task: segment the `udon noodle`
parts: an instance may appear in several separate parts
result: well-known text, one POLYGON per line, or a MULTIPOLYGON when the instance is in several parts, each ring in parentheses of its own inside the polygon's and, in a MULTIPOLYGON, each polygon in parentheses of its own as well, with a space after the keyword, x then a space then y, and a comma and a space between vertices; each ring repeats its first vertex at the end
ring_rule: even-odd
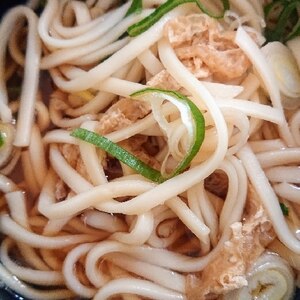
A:
MULTIPOLYGON (((152 14, 165 0, 144 0, 140 12, 128 13, 132 1, 100 0, 48 0, 41 12, 37 14, 38 1, 29 1, 26 6, 16 6, 3 16, 0 28, 0 227, 3 236, 0 249, 0 282, 8 288, 29 299, 71 299, 75 298, 112 299, 292 299, 300 274, 300 72, 299 41, 297 37, 284 44, 278 41, 266 43, 264 9, 267 1, 233 0, 222 18, 213 18, 199 9, 195 2, 184 3, 167 12, 148 29, 134 37, 127 34, 128 28, 152 14), (192 142, 191 134, 197 121, 187 115, 183 104, 179 105, 172 97, 152 95, 138 100, 132 94, 150 87, 155 91, 172 91, 170 95, 185 95, 195 105, 205 122, 203 143, 184 170, 169 176, 185 158, 192 142), (70 134, 79 127, 107 137, 111 144, 121 147, 165 177, 158 182, 146 177, 113 154, 70 134)), ((222 2, 205 0, 201 3, 216 15, 222 14, 222 2)))

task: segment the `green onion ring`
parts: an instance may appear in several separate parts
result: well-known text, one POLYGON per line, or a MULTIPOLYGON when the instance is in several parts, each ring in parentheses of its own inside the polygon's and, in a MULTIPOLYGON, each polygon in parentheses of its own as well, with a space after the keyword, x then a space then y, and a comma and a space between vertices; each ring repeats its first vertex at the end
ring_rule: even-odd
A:
POLYGON ((71 132, 71 136, 75 137, 84 141, 92 144, 104 150, 112 156, 116 158, 133 169, 138 173, 155 182, 160 183, 168 179, 177 175, 186 169, 201 147, 205 134, 205 124, 203 115, 196 105, 187 97, 177 92, 152 88, 145 88, 147 89, 139 90, 131 95, 132 99, 148 101, 145 97, 150 95, 156 97, 171 99, 171 102, 185 110, 185 112, 189 114, 192 120, 192 141, 185 156, 172 172, 169 176, 163 176, 161 172, 149 166, 132 154, 107 138, 89 130, 81 128, 77 128, 71 132))

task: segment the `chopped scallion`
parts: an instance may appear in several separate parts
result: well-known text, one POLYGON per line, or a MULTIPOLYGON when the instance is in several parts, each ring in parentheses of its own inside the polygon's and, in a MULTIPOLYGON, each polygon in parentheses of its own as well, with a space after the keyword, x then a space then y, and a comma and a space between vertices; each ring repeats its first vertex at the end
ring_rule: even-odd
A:
POLYGON ((169 0, 159 6, 154 12, 137 23, 130 26, 127 31, 129 35, 133 37, 138 35, 144 32, 148 29, 159 20, 167 13, 176 7, 183 4, 188 3, 195 3, 203 12, 211 17, 216 18, 223 18, 225 11, 229 9, 229 0, 222 0, 223 8, 223 12, 219 15, 215 14, 207 9, 199 0, 169 0))
POLYGON ((0 131, 0 148, 4 145, 5 141, 3 133, 0 131))
POLYGON ((294 0, 290 1, 288 0, 278 0, 272 2, 265 6, 264 10, 267 26, 265 31, 265 35, 268 42, 275 41, 280 41, 284 43, 293 38, 300 35, 300 20, 299 16, 298 11, 300 7, 300 0, 294 0))
POLYGON ((160 172, 145 164, 145 163, 129 152, 115 143, 114 143, 105 137, 91 131, 81 128, 76 128, 71 134, 72 136, 80 139, 84 141, 92 144, 104 150, 112 156, 116 158, 133 169, 140 174, 149 179, 155 182, 162 182, 163 180, 160 172))
POLYGON ((186 125, 188 132, 191 141, 186 154, 181 161, 170 174, 166 176, 162 175, 161 172, 149 166, 132 154, 115 143, 114 143, 105 137, 98 134, 82 128, 78 128, 72 131, 71 135, 82 140, 92 144, 104 150, 108 153, 133 169, 138 173, 151 180, 160 183, 172 177, 177 175, 186 169, 199 150, 203 141, 205 133, 205 127, 203 115, 195 104, 188 98, 176 92, 152 88, 147 88, 136 92, 131 95, 131 98, 146 101, 154 101, 158 98, 168 100, 178 107, 182 116, 183 115, 191 120, 191 124, 186 125))
POLYGON ((280 206, 283 214, 284 216, 288 216, 289 214, 289 209, 288 208, 284 203, 280 202, 280 206))
POLYGON ((128 10, 125 16, 127 17, 128 16, 135 13, 140 13, 142 9, 142 0, 133 0, 131 5, 128 10))
POLYGON ((186 155, 182 161, 178 165, 172 173, 171 177, 176 175, 183 171, 190 163, 199 150, 203 141, 205 133, 205 125, 203 116, 201 112, 195 104, 187 97, 177 92, 168 90, 164 90, 155 88, 147 88, 136 92, 130 95, 135 99, 140 99, 149 95, 155 98, 164 98, 168 100, 178 107, 182 115, 185 113, 189 115, 189 119, 192 120, 191 124, 184 124, 187 125, 191 125, 192 127, 189 132, 192 142, 188 151, 186 155))

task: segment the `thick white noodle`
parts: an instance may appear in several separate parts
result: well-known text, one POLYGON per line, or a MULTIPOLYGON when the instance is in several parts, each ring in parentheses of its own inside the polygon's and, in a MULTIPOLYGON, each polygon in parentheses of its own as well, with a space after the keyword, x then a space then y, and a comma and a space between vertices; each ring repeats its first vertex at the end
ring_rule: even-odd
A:
POLYGON ((300 204, 300 190, 298 186, 296 185, 285 182, 279 182, 281 183, 274 184, 273 187, 274 190, 278 196, 293 202, 300 204))
POLYGON ((9 288, 15 292, 25 297, 33 299, 48 300, 57 300, 61 299, 61 300, 74 296, 74 293, 66 289, 62 289, 50 290, 45 291, 36 289, 29 285, 28 285, 21 281, 17 279, 18 278, 11 273, 1 264, 0 265, 0 276, 1 282, 2 282, 9 288))
POLYGON ((71 3, 70 1, 70 8, 73 9, 75 16, 76 22, 79 26, 90 22, 91 20, 91 16, 88 8, 86 4, 87 3, 84 3, 76 1, 72 1, 71 3))
POLYGON ((95 244, 91 243, 85 243, 87 244, 82 244, 75 247, 68 253, 64 261, 63 268, 62 270, 65 280, 67 286, 78 295, 85 298, 89 298, 93 297, 96 293, 97 290, 94 288, 86 286, 80 282, 80 281, 76 275, 75 272, 74 266, 78 260, 90 250, 95 244))
POLYGON ((158 266, 181 272, 196 272, 202 270, 211 261, 217 256, 225 241, 229 238, 231 233, 230 230, 226 230, 221 237, 216 247, 208 254, 201 257, 195 258, 164 249, 148 247, 147 245, 139 246, 126 245, 116 241, 104 241, 100 242, 88 253, 86 261, 86 269, 89 270, 87 274, 91 282, 103 282, 103 275, 102 275, 97 267, 97 261, 101 259, 104 255, 115 252, 125 253, 138 259, 158 266))
MULTIPOLYGON (((199 213, 202 215, 206 225, 209 227, 210 231, 210 238, 212 246, 216 246, 217 242, 217 238, 219 231, 219 221, 218 216, 212 204, 209 199, 204 187, 204 181, 201 182, 190 189, 189 188, 188 193, 194 192, 195 196, 196 200, 200 210, 199 213)), ((191 207, 192 204, 189 200, 189 206, 191 207)), ((203 245, 201 248, 202 249, 203 245)))
POLYGON ((29 152, 30 160, 32 162, 33 172, 34 170, 34 175, 40 188, 41 188, 45 179, 47 172, 47 165, 45 151, 40 130, 39 129, 36 125, 33 125, 33 126, 31 130, 31 136, 30 143, 28 148, 29 152))
POLYGON ((247 141, 249 137, 250 129, 250 123, 248 117, 243 113, 242 113, 234 108, 225 107, 221 109, 224 117, 227 123, 228 127, 232 127, 232 129, 229 135, 229 147, 226 156, 230 156, 236 153, 247 141), (238 132, 236 132, 236 129, 238 129, 238 132))
MULTIPOLYGON (((108 269, 112 279, 127 278, 133 278, 132 274, 112 263, 108 261, 107 266, 108 264, 108 269)), ((123 300, 142 300, 142 298, 140 296, 132 294, 120 294, 120 296, 122 299, 123 300)))
POLYGON ((70 64, 74 64, 80 66, 92 64, 102 60, 108 57, 114 53, 114 52, 118 51, 126 45, 130 41, 130 37, 124 37, 126 38, 120 39, 102 48, 91 53, 89 53, 77 59, 72 60, 68 60, 70 64))
POLYGON ((7 45, 9 53, 13 60, 19 65, 23 67, 24 67, 25 59, 24 55, 22 51, 19 46, 20 42, 20 38, 22 38, 21 33, 22 35, 22 30, 24 26, 25 25, 21 22, 17 22, 19 23, 16 23, 14 30, 11 34, 10 38, 8 41, 8 45, 7 45))
POLYGON ((116 97, 114 94, 110 93, 102 92, 98 92, 96 96, 85 104, 77 108, 71 108, 71 107, 66 109, 66 114, 67 114, 73 117, 77 117, 84 114, 94 114, 99 112, 109 105, 116 97))
MULTIPOLYGON (((5 122, 3 123, 8 123, 12 121, 12 114, 11 110, 6 103, 4 103, 3 99, 1 99, 0 104, 0 115, 1 121, 5 122)), ((4 92, 0 91, 1 95, 0 94, 1 98, 2 98, 3 93, 4 92)), ((0 75, 1 77, 1 73, 0 75)), ((1 83, 1 79, 0 81, 1 83)))
POLYGON ((14 245, 13 240, 6 238, 1 244, 0 254, 1 258, 1 262, 4 266, 4 267, 18 278, 25 281, 30 283, 35 284, 46 286, 59 285, 64 285, 64 279, 61 272, 57 271, 41 270, 37 270, 23 266, 18 265, 14 260, 9 257, 9 252, 14 245))
POLYGON ((30 155, 28 150, 23 150, 21 153, 21 160, 22 164, 23 174, 27 189, 33 197, 37 196, 40 191, 40 188, 34 173, 32 163, 30 159, 30 155))
POLYGON ((165 202, 167 203, 166 204, 178 217, 199 239, 201 241, 206 244, 210 243, 209 242, 209 235, 210 231, 208 227, 205 225, 203 221, 196 216, 182 200, 178 197, 175 197, 165 202))
POLYGON ((258 161, 251 149, 249 145, 245 145, 238 153, 238 156, 241 160, 245 168, 249 178, 252 184, 259 196, 272 222, 275 231, 279 239, 290 249, 295 253, 300 254, 300 241, 296 237, 290 230, 285 220, 280 207, 278 199, 258 161))
POLYGON ((94 37, 94 40, 89 43, 88 44, 84 43, 75 47, 59 49, 53 52, 42 58, 41 63, 41 69, 47 69, 55 67, 68 62, 72 62, 76 64, 76 61, 78 61, 79 65, 86 64, 90 61, 93 62, 97 62, 96 59, 99 58, 111 49, 114 42, 118 44, 115 45, 120 45, 120 41, 125 42, 131 40, 127 38, 117 41, 122 34, 126 31, 128 27, 141 19, 141 18, 146 16, 150 12, 146 11, 140 15, 136 15, 130 16, 122 20, 102 36, 98 38, 94 37))
POLYGON ((92 227, 99 229, 104 230, 110 233, 117 232, 123 232, 127 230, 127 224, 120 218, 119 218, 115 215, 109 214, 95 210, 88 210, 84 212, 83 211, 82 217, 81 217, 84 223, 92 227))
POLYGON ((291 117, 290 122, 290 124, 291 132, 298 147, 300 147, 300 111, 298 111, 291 117))
POLYGON ((4 175, 2 174, 0 174, 0 191, 4 193, 7 193, 12 192, 18 190, 18 188, 16 184, 10 179, 4 175))
POLYGON ((216 98, 217 102, 220 108, 233 108, 238 110, 248 115, 249 116, 261 119, 272 122, 281 126, 285 121, 284 117, 281 112, 280 109, 271 107, 267 105, 256 103, 241 99, 224 99, 216 98))
POLYGON ((148 49, 138 56, 138 58, 143 65, 144 65, 145 69, 151 73, 151 75, 155 75, 164 69, 161 63, 160 62, 152 52, 152 51, 148 49))
POLYGON ((49 105, 49 112, 52 123, 58 127, 63 128, 71 128, 78 127, 82 124, 80 123, 91 120, 95 120, 97 118, 96 114, 87 114, 81 115, 75 118, 69 118, 64 116, 62 111, 68 107, 64 101, 63 94, 60 92, 56 92, 51 95, 51 97, 49 105))
POLYGON ((59 36, 67 40, 84 34, 89 31, 98 26, 104 22, 111 16, 112 12, 108 12, 96 18, 85 24, 83 24, 79 25, 75 23, 75 25, 71 26, 65 22, 63 21, 69 21, 65 19, 72 19, 67 16, 68 13, 63 13, 63 11, 66 6, 65 6, 68 1, 64 0, 60 0, 62 1, 59 1, 59 11, 55 13, 55 15, 53 19, 52 20, 51 24, 53 31, 59 34, 59 36))
POLYGON ((16 242, 18 249, 20 252, 22 256, 28 264, 30 266, 38 270, 48 270, 50 269, 48 265, 45 262, 39 255, 35 249, 25 244, 20 242, 16 242))
POLYGON ((300 182, 300 170, 299 166, 276 166, 265 170, 265 173, 270 182, 285 182, 299 184, 300 182))
POLYGON ((153 230, 154 221, 152 212, 150 211, 145 213, 137 215, 133 225, 129 233, 123 232, 116 232, 111 235, 110 238, 121 242, 126 244, 135 245, 142 245, 147 242, 153 230))
POLYGON ((91 42, 99 37, 115 26, 119 21, 123 19, 131 3, 129 2, 116 9, 106 18, 104 23, 104 18, 100 17, 100 22, 93 28, 82 35, 69 39, 60 39, 50 36, 49 28, 54 16, 57 12, 59 5, 59 0, 53 0, 48 2, 39 20, 38 27, 38 32, 41 38, 45 44, 54 47, 61 48, 74 47, 91 42))
POLYGON ((45 103, 41 101, 38 98, 38 100, 35 104, 36 117, 37 121, 36 121, 39 128, 41 132, 45 131, 48 128, 50 124, 50 119, 48 109, 45 103))
POLYGON ((299 163, 300 153, 300 148, 281 148, 281 149, 263 152, 257 154, 257 158, 260 164, 263 169, 284 164, 286 164, 299 163))
POLYGON ((5 194, 5 196, 9 209, 12 219, 24 228, 29 229, 29 226, 27 212, 26 198, 24 192, 22 191, 13 191, 15 192, 10 192, 5 194))
MULTIPOLYGON (((111 182, 94 187, 87 187, 86 191, 81 190, 80 194, 60 202, 55 203, 54 189, 55 185, 55 178, 50 172, 46 179, 46 181, 39 198, 38 210, 50 219, 57 219, 77 214, 83 210, 90 207, 96 207, 101 210, 101 206, 105 204, 106 201, 109 202, 109 206, 117 207, 116 211, 122 213, 126 210, 127 204, 130 200, 126 203, 109 200, 115 197, 121 197, 134 195, 142 193, 153 188, 155 184, 142 180, 126 180, 111 182)), ((139 214, 147 210, 140 208, 140 204, 138 207, 133 207, 134 211, 133 214, 139 214)), ((155 203, 149 207, 156 206, 155 198, 151 201, 155 203)), ((78 191, 80 187, 74 187, 78 191)))
POLYGON ((138 295, 149 298, 160 300, 182 300, 186 299, 184 295, 165 288, 160 285, 152 283, 152 282, 140 279, 135 279, 126 278, 122 279, 116 279, 111 281, 98 291, 93 300, 99 300, 106 299, 114 295, 122 293, 126 293, 138 295))
POLYGON ((228 220, 230 223, 230 211, 231 213, 233 207, 236 203, 237 198, 238 194, 238 187, 239 179, 236 172, 234 167, 228 160, 224 160, 220 166, 219 169, 223 171, 227 175, 228 179, 228 189, 224 204, 219 218, 219 228, 221 232, 223 231, 225 227, 228 224, 228 220))
POLYGON ((80 193, 88 190, 94 186, 77 172, 77 171, 70 166, 61 153, 56 145, 51 145, 49 154, 51 166, 62 180, 74 191, 77 193, 80 193))
POLYGON ((286 148, 286 146, 281 139, 276 139, 272 140, 257 140, 249 141, 249 144, 254 153, 265 152, 275 150, 279 150, 285 148, 286 148))
POLYGON ((244 51, 261 77, 265 86, 268 91, 271 100, 274 107, 279 109, 283 117, 284 121, 278 129, 280 133, 283 140, 290 146, 294 146, 295 142, 289 128, 287 123, 284 118, 284 114, 280 98, 280 94, 278 86, 276 84, 275 76, 259 48, 257 45, 242 27, 239 27, 236 36, 235 41, 240 48, 244 51))
POLYGON ((152 281, 165 287, 178 292, 183 293, 185 292, 185 276, 173 271, 150 264, 139 260, 124 254, 118 253, 113 253, 106 256, 106 260, 107 259, 115 264, 120 267, 128 271, 144 278, 152 281))
POLYGON ((177 222, 175 213, 173 213, 169 208, 168 210, 166 206, 158 206, 152 210, 154 215, 154 229, 152 233, 147 242, 150 246, 158 248, 165 248, 169 246, 171 244, 185 232, 177 227, 178 222, 177 222), (160 228, 160 226, 164 224, 167 221, 169 221, 168 230, 169 232, 165 235, 161 235, 160 228))
POLYGON ((24 74, 23 78, 19 114, 18 112, 17 128, 14 145, 21 147, 28 146, 30 141, 31 132, 34 116, 34 108, 37 95, 39 76, 39 67, 41 52, 41 43, 38 35, 37 28, 38 18, 32 10, 24 6, 18 6, 7 13, 2 20, 0 28, 1 43, 0 52, 0 88, 1 118, 7 122, 11 120, 8 109, 5 106, 8 102, 6 87, 4 76, 6 50, 6 46, 17 21, 24 19, 27 19, 28 24, 27 45, 26 50, 24 74))
MULTIPOLYGON (((79 141, 79 148, 81 156, 87 172, 91 181, 94 185, 101 185, 99 184, 107 183, 107 180, 103 167, 99 162, 99 157, 96 151, 96 148, 92 145, 83 141, 79 141)), ((94 131, 95 130, 96 122, 84 122, 81 127, 90 130, 94 131)))
POLYGON ((1 232, 11 237, 15 240, 25 243, 33 247, 38 248, 56 249, 75 244, 84 242, 93 241, 97 239, 97 237, 85 234, 65 235, 54 237, 49 237, 40 235, 29 231, 24 228, 11 219, 7 214, 0 215, 1 232))
POLYGON ((64 129, 55 129, 51 131, 50 131, 45 134, 43 138, 43 142, 46 144, 59 143, 63 143, 77 145, 79 140, 71 136, 69 131, 64 129))

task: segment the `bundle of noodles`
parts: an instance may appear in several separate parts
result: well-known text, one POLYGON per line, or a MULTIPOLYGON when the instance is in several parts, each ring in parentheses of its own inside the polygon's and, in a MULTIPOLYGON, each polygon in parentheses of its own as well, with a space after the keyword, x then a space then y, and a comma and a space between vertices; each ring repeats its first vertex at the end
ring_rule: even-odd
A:
POLYGON ((283 299, 291 299, 299 271, 300 241, 299 171, 300 155, 299 76, 296 38, 285 45, 281 42, 267 43, 265 47, 263 1, 231 0, 229 11, 226 1, 176 1, 148 0, 142 1, 89 0, 85 1, 49 0, 39 16, 28 6, 18 6, 5 14, 0 27, 0 225, 3 236, 0 249, 0 281, 21 295, 30 299, 67 299, 71 298, 118 299, 242 299, 276 294, 283 299), (278 68, 279 57, 289 63, 289 68, 278 68), (11 93, 16 87, 21 93, 11 93))

